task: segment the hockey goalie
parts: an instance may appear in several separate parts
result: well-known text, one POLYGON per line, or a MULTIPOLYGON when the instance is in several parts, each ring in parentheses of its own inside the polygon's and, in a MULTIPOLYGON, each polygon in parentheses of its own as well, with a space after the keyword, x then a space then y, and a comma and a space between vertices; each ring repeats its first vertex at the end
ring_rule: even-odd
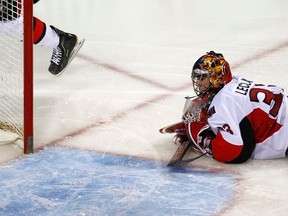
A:
POLYGON ((188 102, 184 109, 182 121, 173 125, 160 129, 160 133, 175 133, 174 142, 180 144, 183 148, 176 152, 172 161, 176 160, 180 161, 189 147, 202 155, 208 156, 220 162, 227 163, 243 163, 250 159, 274 159, 286 157, 288 153, 287 149, 288 145, 288 108, 287 97, 283 94, 284 90, 280 87, 272 85, 258 84, 252 81, 239 76, 232 76, 229 64, 225 59, 221 53, 217 53, 211 51, 200 57, 193 66, 191 78, 196 98, 187 98, 188 102))

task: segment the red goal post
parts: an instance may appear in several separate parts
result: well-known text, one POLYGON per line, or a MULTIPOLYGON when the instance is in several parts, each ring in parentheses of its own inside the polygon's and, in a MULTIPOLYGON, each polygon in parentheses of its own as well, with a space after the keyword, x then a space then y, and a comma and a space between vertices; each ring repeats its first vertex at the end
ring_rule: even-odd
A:
POLYGON ((24 134, 23 138, 24 146, 24 154, 33 153, 33 96, 33 0, 24 0, 24 41, 24 53, 23 51, 24 59, 24 69, 23 73, 24 79, 23 78, 24 84, 24 113, 23 112, 24 118, 24 134))

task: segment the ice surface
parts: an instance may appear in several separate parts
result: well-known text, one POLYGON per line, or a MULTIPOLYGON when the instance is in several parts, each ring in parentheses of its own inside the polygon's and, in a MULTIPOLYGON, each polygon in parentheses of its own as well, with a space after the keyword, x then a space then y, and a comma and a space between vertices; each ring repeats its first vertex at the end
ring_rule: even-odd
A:
MULTIPOLYGON (((61 29, 75 33, 86 38, 85 44, 61 77, 53 77, 47 70, 52 51, 35 47, 35 122, 35 146, 37 150, 45 146, 61 146, 90 150, 92 155, 97 152, 103 155, 122 155, 125 161, 125 157, 142 158, 157 163, 166 163, 172 156, 177 148, 172 142, 172 136, 159 134, 159 128, 178 121, 187 95, 193 95, 190 77, 191 65, 208 50, 222 52, 231 65, 233 72, 260 83, 277 84, 288 90, 286 70, 287 66, 288 30, 287 26, 288 16, 288 2, 281 0, 230 1, 226 0, 213 1, 181 0, 110 0, 58 1, 54 0, 46 1, 42 0, 34 6, 35 15, 44 21, 61 29)), ((193 171, 195 167, 210 171, 227 173, 229 179, 233 175, 233 183, 228 182, 225 186, 233 192, 217 211, 211 212, 211 203, 203 201, 196 207, 200 215, 207 215, 202 211, 224 215, 287 215, 288 190, 286 190, 288 179, 287 159, 263 161, 252 160, 242 165, 229 165, 221 164, 208 158, 201 158, 191 164, 191 173, 179 170, 179 175, 187 177, 187 182, 177 185, 170 183, 174 191, 183 193, 183 188, 190 187, 193 183, 198 190, 202 185, 200 180, 208 176, 193 171), (190 181, 189 176, 197 173, 199 180, 195 183, 193 177, 190 181)), ((39 174, 46 166, 53 165, 37 155, 19 158, 23 151, 14 145, 0 146, 2 165, 17 157, 21 161, 35 158, 35 164, 47 162, 44 167, 35 166, 30 172, 39 174)), ((22 171, 13 168, 16 164, 10 162, 15 178, 1 178, 2 185, 23 185, 22 171)), ((158 170, 154 170, 157 175, 156 183, 161 186, 160 178, 165 178, 165 166, 158 170)), ((37 201, 53 205, 53 201, 49 198, 37 201)), ((130 172, 141 173, 142 167, 136 168, 130 172)), ((54 185, 47 182, 44 186, 52 190, 54 185)), ((139 196, 144 196, 138 184, 139 196)), ((33 196, 24 195, 32 202, 33 196)), ((84 156, 81 160, 86 160, 91 156, 84 156)), ((112 169, 115 176, 120 173, 112 169)), ((192 197, 195 191, 190 188, 192 197)), ((181 215, 180 211, 171 214, 181 215)), ((174 202, 179 203, 179 199, 175 198, 174 202)), ((5 202, 11 202, 8 196, 5 202)), ((95 194, 100 191, 95 187, 95 194)), ((132 198, 127 195, 123 199, 132 198)), ((86 167, 87 173, 91 171, 86 167)), ((210 181, 215 181, 213 176, 210 181)), ((107 184, 111 183, 106 179, 107 184)))

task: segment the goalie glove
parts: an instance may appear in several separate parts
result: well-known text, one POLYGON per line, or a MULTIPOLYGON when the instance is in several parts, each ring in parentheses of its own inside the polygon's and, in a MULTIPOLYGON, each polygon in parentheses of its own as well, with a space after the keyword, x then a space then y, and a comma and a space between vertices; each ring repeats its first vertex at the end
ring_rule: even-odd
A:
POLYGON ((203 153, 208 153, 205 155, 212 157, 211 141, 215 136, 215 135, 209 126, 207 122, 191 122, 186 125, 188 133, 189 138, 191 142, 192 148, 197 152, 202 154, 203 153))
POLYGON ((184 109, 182 117, 182 121, 186 124, 190 123, 191 122, 203 122, 207 121, 206 118, 207 112, 206 105, 207 105, 206 101, 200 98, 196 98, 192 100, 190 100, 188 99, 190 98, 186 99, 186 103, 184 109))

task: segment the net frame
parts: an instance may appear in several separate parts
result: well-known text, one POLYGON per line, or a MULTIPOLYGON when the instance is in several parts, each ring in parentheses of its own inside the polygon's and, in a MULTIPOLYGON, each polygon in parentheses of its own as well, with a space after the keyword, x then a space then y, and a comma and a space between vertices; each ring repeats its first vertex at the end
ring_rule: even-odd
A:
POLYGON ((25 154, 33 153, 33 0, 0 0, 0 60, 0 114, 0 129, 1 131, 0 144, 12 143, 19 139, 20 143, 16 143, 22 146, 25 154), (5 135, 12 132, 19 137, 15 139, 5 135))
POLYGON ((23 118, 24 131, 23 135, 24 153, 27 154, 33 153, 34 148, 33 143, 33 103, 33 0, 24 0, 23 9, 23 38, 23 54, 24 58, 23 63, 24 63, 23 68, 23 82, 24 80, 23 87, 23 95, 24 101, 23 105, 24 107, 23 112, 24 120, 23 118))

